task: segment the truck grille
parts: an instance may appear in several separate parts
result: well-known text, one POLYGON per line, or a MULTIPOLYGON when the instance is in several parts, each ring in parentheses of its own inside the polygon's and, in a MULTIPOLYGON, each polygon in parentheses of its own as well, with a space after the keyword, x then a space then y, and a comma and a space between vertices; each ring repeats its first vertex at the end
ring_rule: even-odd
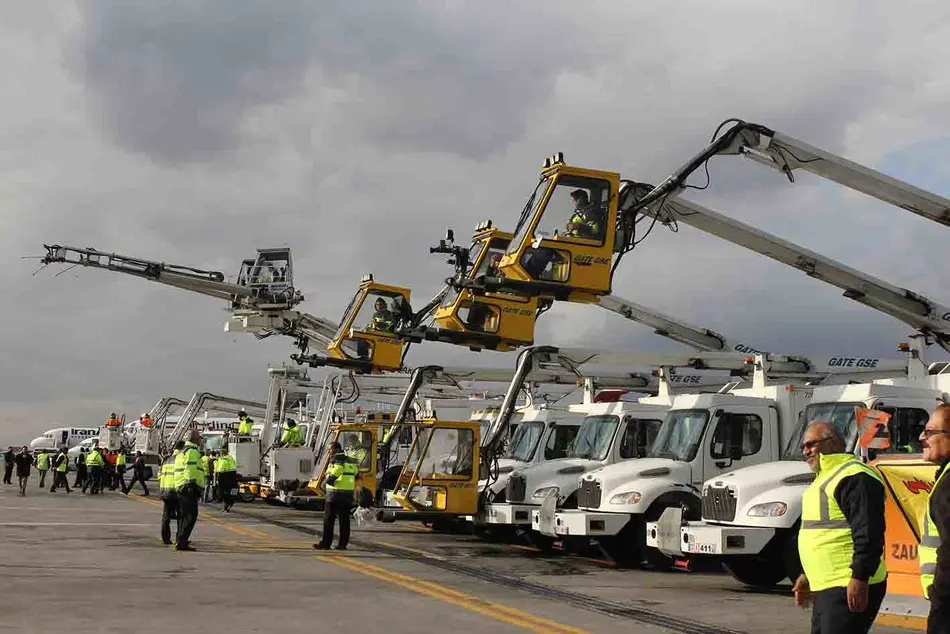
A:
POLYGON ((586 479, 581 481, 577 496, 577 506, 580 508, 599 508, 601 503, 602 492, 599 480, 591 479, 586 479))
POLYGON ((721 488, 707 487, 703 494, 702 501, 702 515, 703 519, 720 521, 733 521, 735 517, 737 505, 737 501, 734 493, 727 488, 721 488))
POLYGON ((526 494, 526 483, 524 477, 520 475, 511 475, 508 479, 505 491, 505 495, 508 502, 515 503, 524 502, 526 494))

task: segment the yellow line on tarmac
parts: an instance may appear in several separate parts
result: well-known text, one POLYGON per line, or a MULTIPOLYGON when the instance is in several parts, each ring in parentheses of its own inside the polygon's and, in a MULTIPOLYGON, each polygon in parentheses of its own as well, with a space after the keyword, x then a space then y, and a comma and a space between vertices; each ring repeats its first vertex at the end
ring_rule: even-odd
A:
POLYGON ((317 556, 318 560, 345 568, 354 572, 375 578, 464 609, 541 634, 588 634, 586 631, 543 618, 520 610, 492 602, 414 577, 375 566, 364 561, 357 563, 338 556, 317 556))

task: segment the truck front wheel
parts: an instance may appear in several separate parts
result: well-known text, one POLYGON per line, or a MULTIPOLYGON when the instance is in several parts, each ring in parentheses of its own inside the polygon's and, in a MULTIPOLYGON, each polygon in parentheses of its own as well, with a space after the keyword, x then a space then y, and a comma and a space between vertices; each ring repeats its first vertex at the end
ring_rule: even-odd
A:
POLYGON ((775 553, 775 556, 769 556, 764 552, 757 555, 741 555, 724 558, 725 567, 735 579, 746 585, 763 588, 771 588, 782 582, 787 576, 786 568, 781 553, 775 553))

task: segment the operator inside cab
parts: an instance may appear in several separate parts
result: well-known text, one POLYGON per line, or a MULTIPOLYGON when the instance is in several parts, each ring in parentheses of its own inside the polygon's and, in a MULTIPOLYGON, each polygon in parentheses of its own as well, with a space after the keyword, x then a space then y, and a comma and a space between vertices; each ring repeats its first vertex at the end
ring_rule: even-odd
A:
POLYGON ((120 421, 119 421, 116 413, 112 412, 107 420, 105 424, 106 427, 120 427, 120 421))
POLYGON ((391 333, 395 331, 395 319, 393 313, 389 309, 385 300, 381 297, 377 297, 374 304, 375 312, 372 319, 365 329, 370 330, 391 333))
POLYGON ((352 460, 361 468, 365 467, 364 462, 367 455, 367 451, 360 441, 359 434, 353 433, 347 433, 344 438, 344 452, 346 456, 352 460))
POLYGON ((570 196, 574 204, 574 211, 567 225, 565 236, 584 238, 595 240, 602 240, 603 223, 599 209, 595 209, 589 200, 589 196, 586 190, 576 189, 571 192, 570 196))
POLYGON ((283 425, 281 440, 281 445, 287 447, 298 447, 304 444, 304 439, 301 428, 297 426, 295 421, 291 419, 287 419, 283 425))
POLYGON ((140 418, 140 426, 144 428, 151 428, 153 425, 153 421, 148 413, 144 413, 140 418))

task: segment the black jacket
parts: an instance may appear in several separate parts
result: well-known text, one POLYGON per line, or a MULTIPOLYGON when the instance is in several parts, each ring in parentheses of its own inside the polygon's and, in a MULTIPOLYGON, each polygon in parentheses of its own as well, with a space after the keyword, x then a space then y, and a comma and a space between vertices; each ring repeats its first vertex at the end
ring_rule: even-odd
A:
POLYGON ((14 460, 16 467, 17 477, 26 477, 30 475, 33 459, 31 455, 27 454, 17 454, 14 460))
POLYGON ((8 451, 3 453, 4 461, 5 465, 13 466, 16 454, 12 451, 8 451))
MULTIPOLYGON (((940 481, 931 493, 929 504, 929 510, 941 539, 941 543, 937 550, 937 561, 933 584, 930 591, 931 612, 927 630, 929 634, 934 634, 940 632, 950 632, 950 537, 950 489, 950 476, 940 481)), ((936 474, 938 478, 950 462, 944 462, 936 474)))

